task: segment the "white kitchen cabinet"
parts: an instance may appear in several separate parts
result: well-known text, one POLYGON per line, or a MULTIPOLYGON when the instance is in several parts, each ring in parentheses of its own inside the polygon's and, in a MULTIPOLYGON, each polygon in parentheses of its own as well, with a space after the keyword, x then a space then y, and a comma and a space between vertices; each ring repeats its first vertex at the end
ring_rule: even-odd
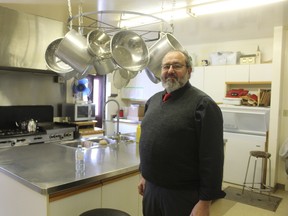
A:
MULTIPOLYGON (((235 184, 243 185, 244 180, 248 161, 250 155, 250 151, 265 151, 266 136, 252 135, 248 134, 236 133, 231 133, 225 132, 224 137, 227 141, 225 145, 225 155, 224 168, 223 181, 235 184)), ((255 158, 251 158, 249 170, 247 178, 247 182, 252 182, 253 173, 254 165, 255 158)), ((256 171, 255 182, 260 182, 261 178, 261 172, 262 164, 260 159, 257 164, 256 171)))
POLYGON ((223 98, 225 97, 226 91, 225 79, 226 71, 226 66, 207 66, 209 67, 205 67, 204 82, 204 92, 206 93, 216 101, 214 102, 223 102, 223 98))
POLYGON ((192 85, 201 90, 204 91, 204 77, 205 67, 194 67, 189 80, 192 85))
POLYGON ((272 64, 253 64, 249 65, 232 65, 226 66, 226 82, 248 82, 246 83, 253 82, 271 82, 272 80, 272 64))
POLYGON ((1 193, 0 198, 0 215, 3 216, 43 216, 47 216, 47 196, 38 193, 8 176, 0 172, 0 189, 1 193))
POLYGON ((56 201, 49 202, 49 214, 47 215, 54 216, 62 216, 66 215, 73 216, 78 216, 82 213, 89 210, 97 208, 101 208, 101 186, 100 184, 98 188, 97 185, 94 189, 79 191, 79 193, 75 193, 74 195, 66 196, 65 198, 65 194, 61 199, 54 200, 56 201))
POLYGON ((154 94, 157 92, 162 91, 164 88, 162 86, 161 82, 160 82, 156 84, 151 81, 148 77, 146 73, 143 71, 144 72, 139 72, 137 76, 135 78, 131 79, 127 86, 121 89, 121 95, 122 99, 142 100, 144 101, 148 99, 154 94))
POLYGON ((226 82, 249 82, 249 65, 228 65, 230 66, 226 66, 226 82))
POLYGON ((273 65, 274 64, 256 64, 254 65, 250 65, 250 82, 270 82, 272 81, 273 65))
POLYGON ((137 188, 137 186, 139 182, 139 175, 140 174, 137 173, 126 176, 125 176, 121 179, 117 178, 116 180, 111 180, 103 183, 102 192, 102 208, 112 208, 121 210, 128 213, 129 214, 134 216, 138 215, 139 201, 139 196, 137 188))

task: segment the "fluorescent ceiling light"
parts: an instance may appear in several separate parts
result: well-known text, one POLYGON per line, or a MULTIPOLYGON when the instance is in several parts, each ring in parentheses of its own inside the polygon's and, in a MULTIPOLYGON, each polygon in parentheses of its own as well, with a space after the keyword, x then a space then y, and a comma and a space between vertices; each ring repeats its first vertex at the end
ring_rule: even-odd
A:
POLYGON ((127 27, 125 28, 140 26, 157 23, 160 22, 170 22, 174 20, 177 20, 189 17, 187 13, 186 12, 186 8, 181 8, 183 9, 178 9, 167 11, 160 12, 153 14, 150 17, 149 15, 145 16, 136 16, 126 15, 121 17, 121 21, 119 22, 119 26, 120 28, 127 27))
POLYGON ((286 1, 284 0, 225 0, 221 1, 201 4, 190 7, 187 10, 188 14, 192 15, 193 16, 198 16, 208 14, 218 13, 220 12, 233 11, 248 8, 256 7, 258 6, 271 4, 283 1, 286 1))

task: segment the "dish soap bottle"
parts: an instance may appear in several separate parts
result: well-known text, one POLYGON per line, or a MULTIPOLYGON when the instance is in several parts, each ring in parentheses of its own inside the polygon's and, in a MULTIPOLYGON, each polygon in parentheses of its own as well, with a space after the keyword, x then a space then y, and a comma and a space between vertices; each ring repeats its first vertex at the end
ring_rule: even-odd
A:
POLYGON ((139 143, 141 134, 141 125, 139 124, 137 125, 136 136, 136 143, 139 143))
POLYGON ((75 152, 75 168, 76 172, 81 173, 83 173, 85 170, 85 164, 84 149, 83 150, 82 145, 78 145, 78 146, 75 152))

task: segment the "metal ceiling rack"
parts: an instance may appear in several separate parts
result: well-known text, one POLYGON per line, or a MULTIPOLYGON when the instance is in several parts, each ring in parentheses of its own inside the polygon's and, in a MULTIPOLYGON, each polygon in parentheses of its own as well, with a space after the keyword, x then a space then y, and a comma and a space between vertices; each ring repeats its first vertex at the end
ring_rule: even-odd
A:
MULTIPOLYGON (((108 10, 106 11, 95 11, 80 13, 74 16, 70 15, 68 19, 68 28, 81 29, 84 35, 90 31, 94 29, 102 29, 111 36, 117 32, 124 29, 127 30, 127 29, 131 30, 141 36, 145 42, 151 42, 156 41, 160 39, 162 33, 173 33, 173 25, 160 18, 155 16, 142 13, 129 11, 108 10), (119 23, 121 23, 121 17, 124 16, 131 15, 139 17, 144 17, 142 18, 148 17, 155 20, 155 23, 138 26, 134 27, 124 28, 119 27, 119 23), (73 24, 73 20, 78 20, 78 24, 73 24)), ((81 10, 78 11, 81 12, 81 10)))

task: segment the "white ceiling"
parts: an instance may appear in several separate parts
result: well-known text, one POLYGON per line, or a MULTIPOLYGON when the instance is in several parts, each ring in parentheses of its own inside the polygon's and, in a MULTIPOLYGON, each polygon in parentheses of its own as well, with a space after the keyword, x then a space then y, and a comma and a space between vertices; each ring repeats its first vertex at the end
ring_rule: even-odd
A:
MULTIPOLYGON (((273 37, 273 26, 288 25, 288 0, 283 2, 251 9, 241 10, 234 12, 203 16, 196 18, 190 17, 183 20, 173 21, 175 35, 183 45, 188 44, 193 44, 238 40, 273 37)), ((192 5, 192 0, 70 0, 73 7, 73 14, 77 13, 77 8, 82 1, 83 5, 83 12, 106 10, 119 10, 132 11, 144 13, 148 13, 151 9, 155 8, 160 11, 163 9, 173 9, 179 4, 184 3, 188 5, 192 5)), ((5 6, 22 11, 39 15, 66 22, 68 17, 68 0, 0 0, 0 6, 5 6)), ((195 0, 193 2, 200 1, 195 0)))

